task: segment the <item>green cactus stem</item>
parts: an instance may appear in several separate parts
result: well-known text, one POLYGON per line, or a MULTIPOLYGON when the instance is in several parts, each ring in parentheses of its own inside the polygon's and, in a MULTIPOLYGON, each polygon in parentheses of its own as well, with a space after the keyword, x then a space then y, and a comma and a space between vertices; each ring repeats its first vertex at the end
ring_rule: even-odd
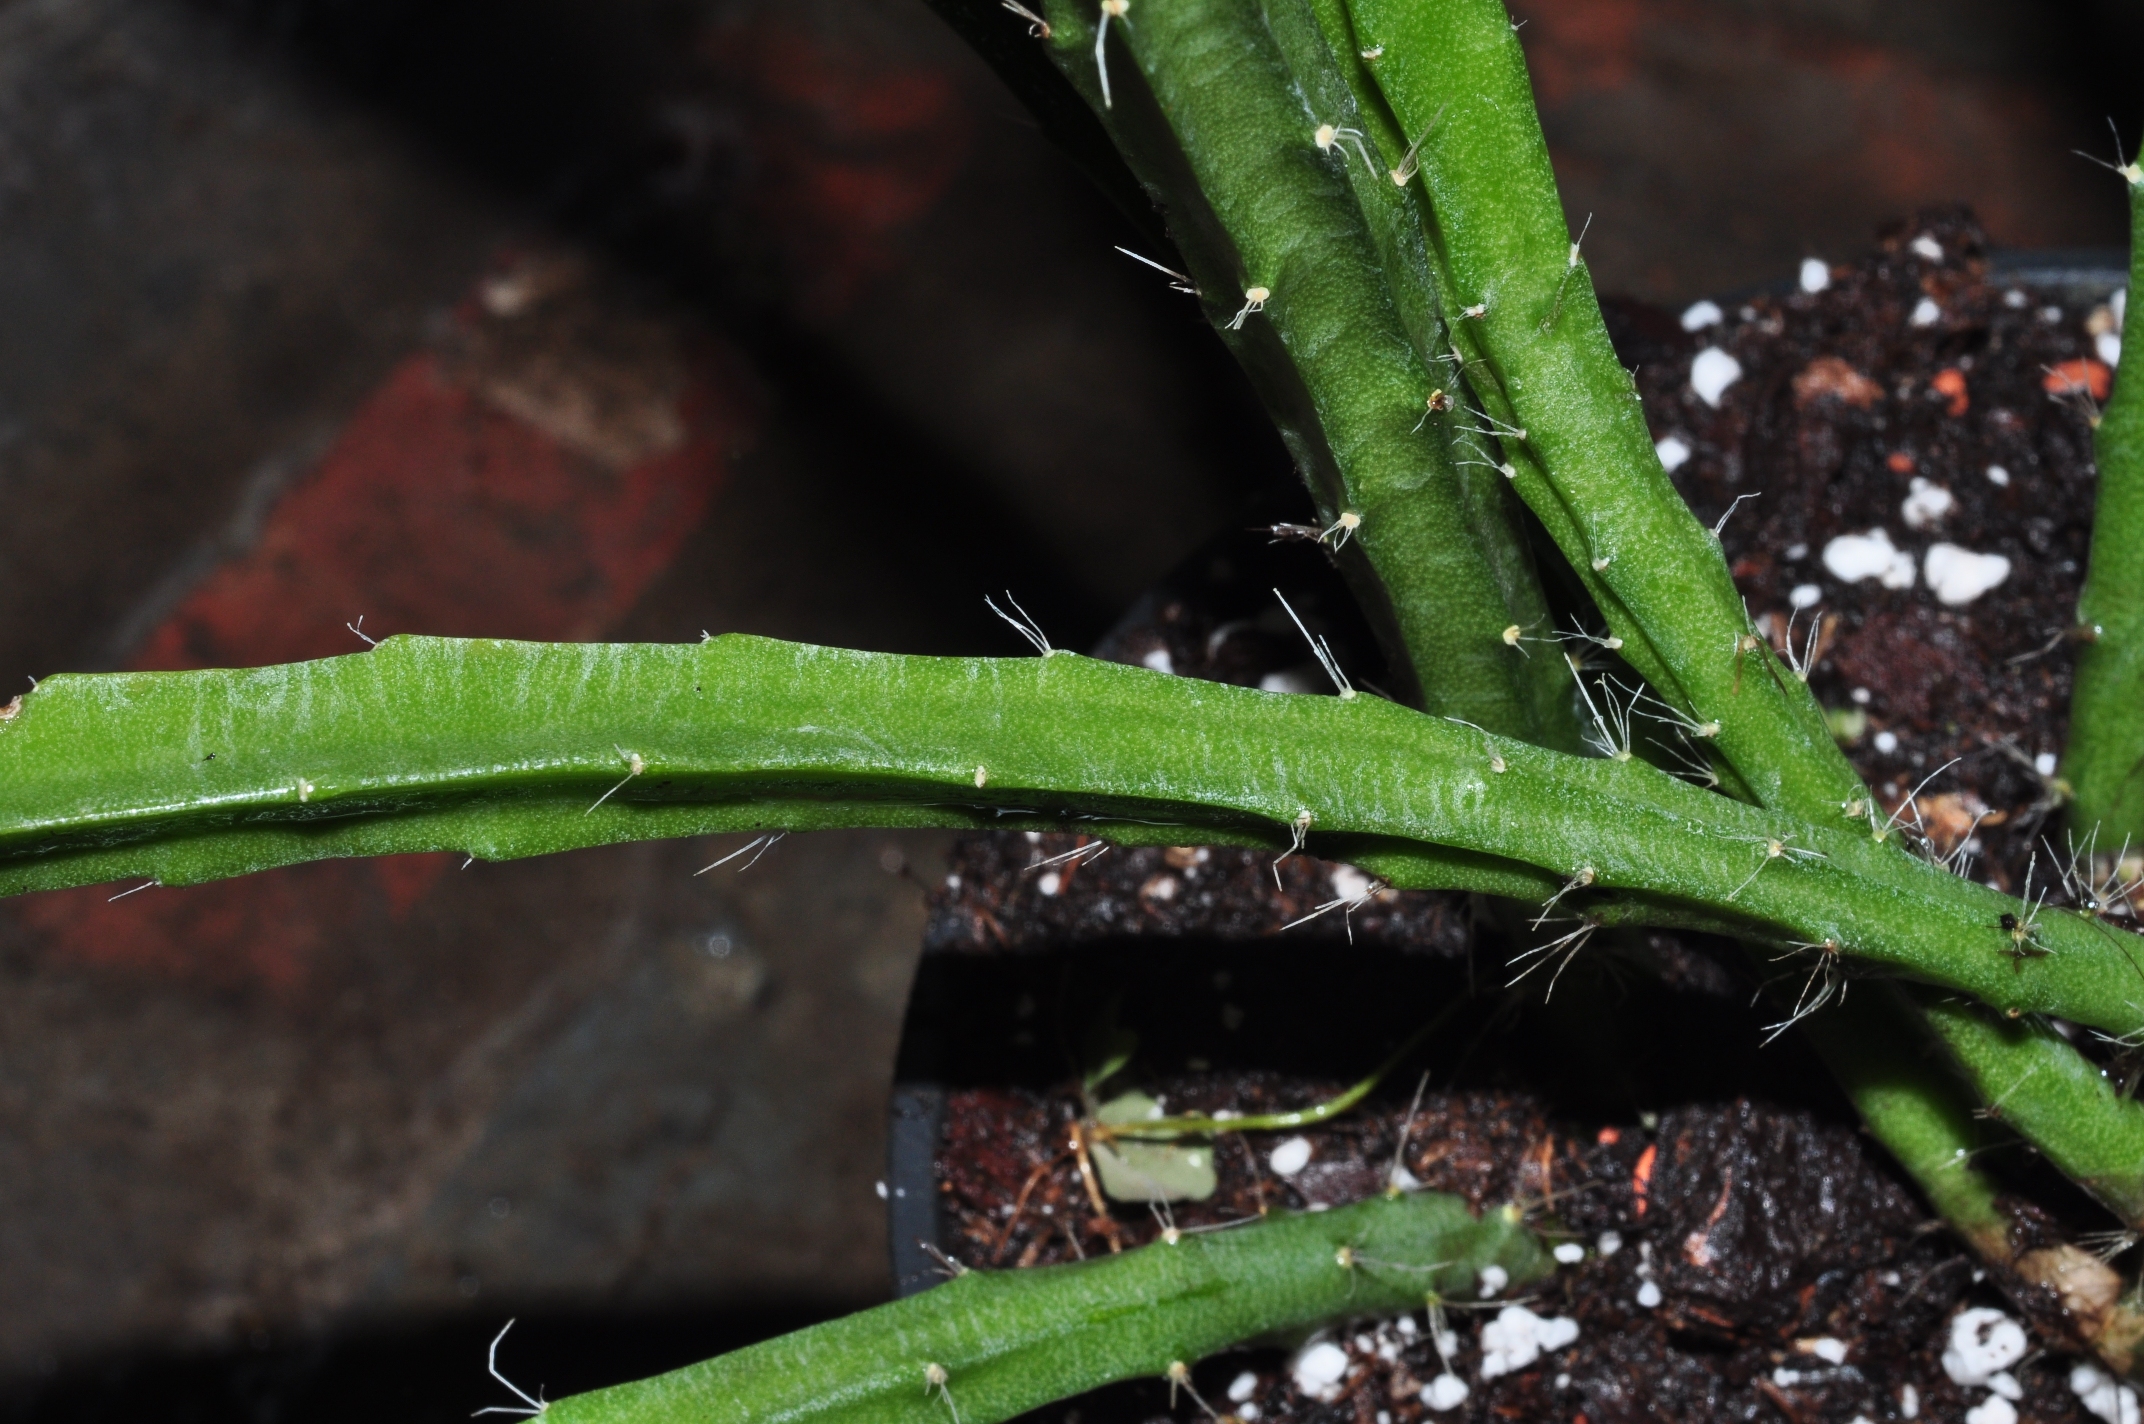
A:
POLYGON ((1006 1271, 971 1271, 910 1299, 855 1314, 654 1378, 554 1401, 545 1417, 562 1424, 886 1424, 989 1424, 1103 1384, 1142 1377, 1188 1382, 1188 1366, 1221 1349, 1254 1337, 1305 1329, 1346 1316, 1404 1312, 1438 1293, 1474 1296, 1485 1271, 1494 1266, 1512 1288, 1542 1278, 1554 1267, 1513 1206, 1474 1216, 1458 1197, 1424 1192, 1316 1213, 1288 1214, 1075 1264, 1006 1271))
MULTIPOLYGON (((2081 835, 2097 831, 2097 844, 2111 852, 2125 840, 2144 844, 2144 382, 2118 377, 2110 400, 2096 428, 2094 444, 2099 483, 2087 577, 2078 608, 2078 630, 2084 639, 2078 658, 2069 737, 2061 771, 2075 798, 2071 821, 2081 835)), ((2144 223, 2144 171, 2133 162, 2119 170, 2128 187, 2132 217, 2131 296, 2124 318, 2122 336, 2128 353, 2144 352, 2144 223)))
POLYGON ((1660 468, 1633 382, 1609 343, 1589 274, 1566 225, 1516 35, 1500 0, 1348 0, 1358 41, 1378 56, 1369 68, 1416 151, 1436 249, 1446 272, 1470 381, 1499 395, 1513 444, 1530 450, 1545 475, 1545 488, 1518 485, 1575 568, 1595 573, 1614 597, 1602 610, 1626 644, 1649 643, 1660 666, 1640 670, 1697 722, 1719 725, 1715 745, 1758 801, 1812 815, 1865 794, 1831 737, 1814 698, 1755 634, 1716 541, 1696 520, 1660 468))
MULTIPOLYGON (((1576 749, 1569 674, 1558 657, 1531 655, 1504 636, 1512 628, 1547 633, 1549 613, 1501 478, 1492 469, 1459 465, 1451 437, 1458 401, 1431 406, 1433 392, 1458 389, 1441 356, 1434 294, 1403 242, 1421 243, 1381 206, 1363 207, 1357 186, 1375 182, 1358 143, 1346 85, 1333 73, 1305 86, 1260 9, 1227 0, 1178 0, 1125 13, 1101 53, 1114 69, 1112 104, 1101 105, 1094 8, 1080 0, 1048 4, 1052 53, 1095 108, 1162 208, 1210 319, 1248 371, 1313 495, 1332 544, 1373 622, 1391 631, 1393 662, 1414 672, 1407 700, 1484 725, 1520 728, 1531 740, 1576 749)), ((1309 22, 1295 31, 1299 54, 1321 43, 1309 22)))
POLYGON ((1338 698, 1241 690, 1062 654, 1023 660, 906 657, 841 651, 733 635, 694 645, 547 645, 402 637, 350 656, 255 670, 62 676, 49 679, 0 728, 0 891, 138 878, 176 885, 331 855, 451 848, 492 858, 764 823, 764 803, 781 802, 784 829, 859 823, 973 825, 1009 814, 1131 840, 1186 839, 1207 829, 1282 843, 1321 832, 1402 842, 1416 855, 1465 852, 1445 863, 1455 880, 1485 857, 1562 877, 1566 891, 1650 896, 1745 922, 1770 938, 1823 944, 2018 1012, 2050 1013, 2121 1035, 2144 1028, 2143 973, 2122 938, 2069 911, 2041 912, 1913 857, 1857 819, 1815 826, 1695 788, 1639 761, 1572 757, 1362 695, 1338 698))

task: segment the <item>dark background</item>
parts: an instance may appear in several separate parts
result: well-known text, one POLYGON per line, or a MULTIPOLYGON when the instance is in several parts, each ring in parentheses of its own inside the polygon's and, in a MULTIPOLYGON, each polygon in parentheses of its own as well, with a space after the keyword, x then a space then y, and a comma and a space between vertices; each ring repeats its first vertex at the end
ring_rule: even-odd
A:
MULTIPOLYGON (((1009 586, 1063 646, 1089 643, 1133 594, 1290 478, 1279 449, 1190 305, 1109 248, 1135 239, 918 0, 616 0, 603 4, 0 0, 0 686, 60 671, 264 662, 357 650, 350 631, 676 640, 729 629, 902 651, 1020 652, 980 599, 1009 586)), ((313 866, 196 890, 66 892, 0 904, 0 1413, 27 1418, 459 1417, 487 1402, 480 1347, 515 1312, 510 1371, 559 1393, 662 1367, 884 1296, 883 1101, 940 837, 857 833, 786 841, 746 875, 690 876, 729 843, 641 846, 460 871, 451 857, 313 866)), ((2139 16, 2118 0, 1550 0, 1518 9, 1566 196, 1601 288, 1669 304, 1787 278, 1803 256, 1853 257, 1880 222, 1930 202, 1967 201, 2009 247, 2109 246, 2125 239, 2119 184, 2069 151, 2111 154, 2108 115, 2136 134, 2139 16)))

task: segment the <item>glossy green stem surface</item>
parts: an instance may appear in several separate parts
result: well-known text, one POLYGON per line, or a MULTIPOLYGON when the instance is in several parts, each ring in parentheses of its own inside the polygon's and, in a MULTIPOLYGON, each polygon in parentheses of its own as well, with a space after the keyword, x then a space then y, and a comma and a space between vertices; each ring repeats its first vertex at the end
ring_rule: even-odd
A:
MULTIPOLYGON (((2062 773, 2076 795, 2071 821, 2081 836, 2096 829, 2098 847, 2112 854, 2124 840, 2144 843, 2144 382, 2120 374, 2094 437, 2099 482, 2087 578, 2079 603, 2078 622, 2095 636, 2081 647, 2062 773)), ((2131 294, 2122 332, 2125 352, 2144 352, 2144 172, 2126 169, 2132 216, 2131 294)))
POLYGON ((969 825, 1015 813, 1131 839, 1194 839, 1206 829, 1283 839, 1295 828, 1406 843, 1417 856, 1451 852, 1454 878, 1483 857, 1735 916, 1785 939, 1824 942, 2004 1008, 2051 1013, 2120 1034, 2144 1027, 2144 974, 2121 939, 2074 914, 2042 911, 2027 958, 2000 921, 2024 906, 1873 839, 1861 823, 1816 827, 1698 789, 1641 763, 1570 757, 1379 700, 1264 693, 1070 656, 1010 660, 900 657, 729 635, 697 645, 555 645, 402 637, 347 657, 252 670, 52 677, 0 729, 0 892, 140 877, 174 885, 332 855, 455 848, 488 859, 765 823, 767 803, 781 803, 785 829, 861 824, 969 825))
POLYGON ((1483 1268, 1497 1265, 1516 1288, 1553 1269, 1544 1250, 1509 1208, 1474 1218, 1461 1198, 1424 1192, 1316 1213, 1292 1214, 1076 1264, 1007 1271, 972 1271, 910 1299, 859 1313, 650 1379, 555 1401, 546 1416, 563 1424, 946 1424, 987 1424, 1116 1380, 1155 1378, 1243 1340, 1351 1316, 1419 1309, 1430 1291, 1472 1297, 1483 1268))

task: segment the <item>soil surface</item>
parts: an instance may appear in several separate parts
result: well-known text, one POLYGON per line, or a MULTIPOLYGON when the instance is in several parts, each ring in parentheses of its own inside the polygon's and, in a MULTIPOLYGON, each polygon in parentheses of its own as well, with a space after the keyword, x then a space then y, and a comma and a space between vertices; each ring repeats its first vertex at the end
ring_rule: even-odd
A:
POLYGON ((2097 338, 2120 330, 2108 296, 2028 290, 1989 272, 1981 234, 1964 213, 1930 213, 1887 234, 1868 260, 1831 270, 1825 291, 1751 300, 1692 333, 1662 314, 1619 308, 1618 349, 1634 365, 1656 439, 1677 441, 1689 454, 1672 476, 1700 519, 1713 523, 1749 607, 1780 650, 1815 651, 1809 686, 1845 723, 1855 767, 1894 807, 1937 768, 1957 762, 1928 785, 1919 808, 1941 851, 1952 851, 1980 816, 1981 874, 2016 892, 2051 805, 2049 777, 2032 763, 2064 745, 2073 663, 2069 634, 2085 566, 2096 483, 2090 424, 2113 379, 2097 338), (1943 545, 2009 561, 2003 581, 1970 602, 1946 603, 1931 586, 1929 556, 1943 545), (1826 563, 1833 539, 1878 530, 1905 557, 1895 578, 1843 579, 1826 563), (1692 362, 1708 347, 1731 355, 1742 373, 1713 407, 1691 385, 1692 362))
MULTIPOLYGON (((1365 889, 1352 867, 1237 848, 1090 848, 1084 838, 1011 832, 965 840, 937 894, 901 1074, 948 1090, 936 1176, 943 1250, 969 1266, 1028 1267, 1123 1249, 1157 1237, 1160 1213, 1095 1198, 1068 1143, 1098 1032, 1133 1034, 1137 1050, 1104 1094, 1136 1086, 1178 1111, 1265 1111, 1316 1104, 1368 1072, 1443 1003, 1481 992, 1493 1006, 1453 1020, 1355 1110, 1317 1128, 1221 1138, 1214 1195, 1169 1209, 1182 1228, 1353 1202, 1381 1191, 1396 1171, 1484 1206, 1519 1200, 1572 1259, 1517 1299, 1539 1316, 1576 1321, 1575 1342, 1487 1378, 1480 1328, 1511 1300, 1453 1303, 1442 1354, 1429 1312, 1327 1331, 1349 1368, 1322 1391, 1295 1377, 1289 1341, 1207 1360, 1195 1380, 1216 1411, 1250 1421, 1584 1420, 2086 1420, 2057 1322, 2001 1295, 1931 1216, 1793 1035, 1763 1046, 1777 1009, 1733 947, 1694 936, 1631 934, 1588 948, 1544 1003, 1542 975, 1499 999, 1508 951, 1502 912, 1463 896, 1382 890, 1349 914, 1319 908, 1365 889), (1992 1306, 2026 1326, 2031 1349, 1993 1382, 1960 1383, 1941 1359, 1961 1310, 1992 1306), (1431 1382, 1449 1373, 1466 1397, 1433 1409, 1431 1382)), ((1617 305, 1610 318, 1660 439, 1681 445, 1675 481, 1720 538, 1759 625, 1802 660, 1854 763, 1890 808, 1999 887, 2050 886, 2060 787, 2042 755, 2061 747, 2072 663, 2069 629, 2086 552, 2093 485, 2088 417, 2108 378, 2105 296, 2018 288, 1991 274, 1970 218, 1943 212, 1898 229, 1862 264, 1827 272, 1828 287, 1730 305, 1715 321, 1617 305), (2008 560, 2005 577, 1968 601, 1928 563, 1936 544, 2008 560), (1882 529, 1898 554, 1889 584, 1825 557, 1833 539, 1882 529), (1712 404, 1690 387, 1692 363, 1708 347, 1731 354, 1740 372, 1712 404)), ((1277 584, 1373 683, 1376 651, 1317 552, 1245 537, 1209 549, 1141 603, 1099 650, 1105 657, 1248 685, 1319 687, 1267 590, 1277 584)), ((2012 1146, 1982 1159, 2017 1188, 2020 1230, 2061 1235, 2109 1224, 2012 1146)), ((1197 1417, 1158 1382, 1120 1386, 1034 1415, 1067 1424, 1197 1417)))

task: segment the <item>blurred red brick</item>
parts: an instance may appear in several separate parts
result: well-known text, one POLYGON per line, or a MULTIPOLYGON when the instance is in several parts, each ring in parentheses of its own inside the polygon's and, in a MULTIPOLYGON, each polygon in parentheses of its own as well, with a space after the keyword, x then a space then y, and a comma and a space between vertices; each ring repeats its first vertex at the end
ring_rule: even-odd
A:
POLYGON ((858 36, 830 37, 765 15, 746 23, 716 28, 705 46, 711 71, 733 89, 724 102, 745 126, 739 143, 750 173, 741 198, 775 235, 789 289, 785 297, 808 321, 829 321, 867 297, 868 287, 900 266, 899 235, 943 199, 971 154, 973 114, 953 74, 865 46, 858 36))
MULTIPOLYGON (((148 640, 132 664, 141 670, 265 664, 360 652, 364 646, 346 625, 362 616, 368 636, 405 632, 568 641, 598 638, 630 609, 707 515, 732 457, 753 439, 756 394, 741 362, 668 326, 603 311, 568 264, 527 259, 506 264, 464 309, 444 350, 410 356, 357 412, 315 470, 277 504, 253 549, 208 577, 148 640)), ((455 857, 430 855, 304 866, 192 888, 154 888, 113 900, 108 886, 26 897, 19 913, 65 959, 292 993, 304 987, 307 966, 328 938, 403 919, 455 857)))

